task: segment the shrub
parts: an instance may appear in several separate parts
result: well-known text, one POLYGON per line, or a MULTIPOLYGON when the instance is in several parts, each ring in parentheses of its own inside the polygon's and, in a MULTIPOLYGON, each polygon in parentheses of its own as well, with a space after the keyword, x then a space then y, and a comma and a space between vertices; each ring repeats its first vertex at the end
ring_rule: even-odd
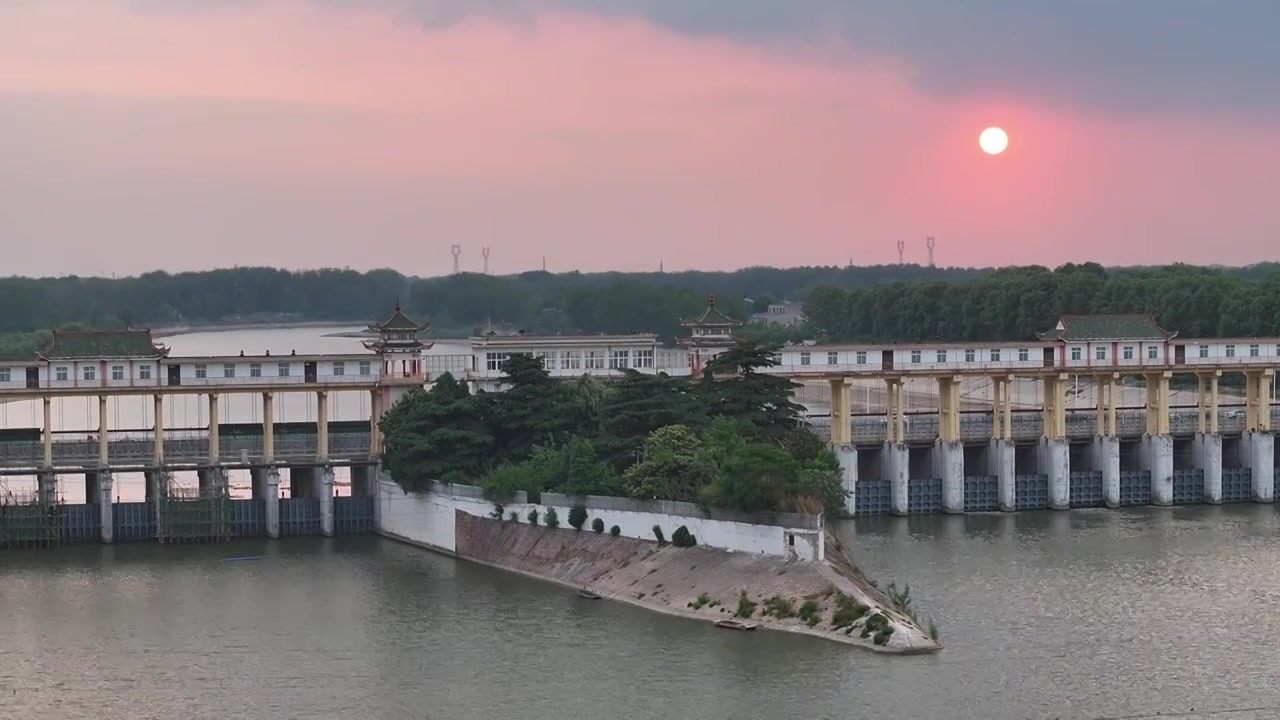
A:
POLYGON ((615 538, 620 536, 620 527, 617 525, 613 525, 610 529, 610 535, 615 538))
POLYGON ((928 624, 928 634, 931 640, 937 642, 939 635, 939 630, 936 623, 930 620, 928 624))
POLYGON ((856 602, 850 597, 841 592, 837 592, 835 598, 836 609, 833 615, 831 623, 835 629, 851 629, 854 623, 865 615, 870 610, 867 606, 856 602))
POLYGON ((663 532, 659 526, 655 524, 652 529, 654 535, 660 547, 665 546, 667 542, 663 533, 663 532))
POLYGON ((550 528, 557 528, 559 525, 558 514, 554 507, 551 507, 546 510, 544 517, 544 524, 550 528))
POLYGON ((534 525, 538 525, 539 514, 538 510, 535 508, 530 510, 527 516, 530 524, 534 525))
POLYGON ((895 583, 890 583, 887 589, 887 593, 893 607, 904 614, 909 616, 913 616, 913 611, 911 605, 910 588, 908 583, 899 591, 895 583))
POLYGON ((602 533, 604 530, 604 524, 603 519, 597 518, 592 521, 592 530, 596 533, 602 533))
POLYGON ((508 516, 508 519, 513 522, 518 522, 519 519, 517 511, 511 511, 508 516))
POLYGON ((766 601, 763 612, 764 615, 772 615, 779 619, 785 619, 795 616, 795 611, 792 601, 780 595, 775 595, 766 601))
POLYGON ((673 533, 671 541, 674 546, 684 548, 696 546, 696 539, 686 526, 682 525, 673 533))
POLYGON ((503 519, 504 513, 504 506, 499 503, 494 503, 494 510, 490 513, 490 517, 499 520, 503 519))
POLYGON ((751 618, 758 604, 749 599, 745 591, 742 591, 739 598, 738 605, 735 615, 741 618, 751 618))
POLYGON ((880 646, 885 646, 894 632, 893 626, 885 626, 876 632, 873 638, 873 644, 880 646))
POLYGON ((809 599, 802 604, 797 614, 798 618, 810 627, 814 627, 821 619, 821 615, 819 605, 816 600, 809 599))
POLYGON ((713 605, 713 600, 706 592, 702 592, 695 599, 688 604, 688 606, 695 610, 700 610, 703 606, 713 605))
POLYGON ((862 629, 861 636, 864 639, 887 628, 891 627, 886 617, 882 614, 878 612, 868 617, 862 629))
POLYGON ((570 510, 568 517, 568 524, 576 530, 581 530, 587 519, 587 509, 581 505, 575 505, 570 510))

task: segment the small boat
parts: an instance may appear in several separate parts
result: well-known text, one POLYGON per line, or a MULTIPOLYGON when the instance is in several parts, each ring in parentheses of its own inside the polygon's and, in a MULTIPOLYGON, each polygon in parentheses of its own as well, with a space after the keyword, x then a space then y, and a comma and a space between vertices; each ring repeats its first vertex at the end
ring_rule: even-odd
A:
POLYGON ((733 620, 720 620, 715 623, 717 627, 734 630, 745 631, 754 631, 758 628, 758 624, 741 622, 733 620))
POLYGON ((593 600, 597 600, 601 599, 601 596, 584 588, 577 591, 578 596, 584 598, 593 600))

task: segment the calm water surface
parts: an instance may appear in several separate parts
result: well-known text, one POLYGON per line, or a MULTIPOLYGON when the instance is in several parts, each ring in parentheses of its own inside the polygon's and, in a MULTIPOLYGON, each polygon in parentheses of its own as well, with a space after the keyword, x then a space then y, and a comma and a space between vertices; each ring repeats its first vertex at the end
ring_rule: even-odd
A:
POLYGON ((584 602, 563 590, 375 538, 300 539, 191 548, 144 545, 88 546, 0 555, 0 602, 8 611, 0 628, 0 704, 6 717, 106 718, 598 718, 1091 718, 1110 717, 1275 718, 1280 709, 1280 666, 1274 644, 1280 633, 1280 523, 1273 506, 886 519, 840 527, 864 569, 883 580, 910 581, 919 608, 938 619, 947 649, 935 657, 880 657, 832 643, 771 632, 740 634, 607 602, 584 602), (263 554, 263 559, 226 562, 225 557, 263 554))

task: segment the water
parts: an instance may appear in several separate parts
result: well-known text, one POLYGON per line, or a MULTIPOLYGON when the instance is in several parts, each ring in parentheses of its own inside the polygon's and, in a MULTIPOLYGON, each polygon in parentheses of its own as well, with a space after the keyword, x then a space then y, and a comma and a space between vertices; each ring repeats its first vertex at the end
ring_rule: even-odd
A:
POLYGON ((1272 506, 1166 509, 863 520, 839 527, 863 568, 884 580, 909 581, 919 609, 939 619, 946 649, 937 656, 882 657, 826 641, 771 632, 734 633, 609 602, 585 602, 566 590, 375 538, 252 540, 214 547, 86 546, 0 555, 0 604, 11 610, 0 628, 0 699, 9 717, 115 718, 477 718, 829 718, 1086 718, 1170 715, 1192 718, 1275 718, 1280 709, 1280 675, 1273 647, 1280 625, 1280 520, 1272 506), (224 558, 257 555, 262 559, 225 562, 224 558))

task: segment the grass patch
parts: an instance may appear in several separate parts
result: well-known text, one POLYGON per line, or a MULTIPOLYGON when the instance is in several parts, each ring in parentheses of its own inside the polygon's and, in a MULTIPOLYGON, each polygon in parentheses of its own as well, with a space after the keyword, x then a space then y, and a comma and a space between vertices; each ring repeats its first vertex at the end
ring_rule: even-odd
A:
POLYGON ((744 590, 740 595, 735 616, 741 618, 750 618, 754 613, 758 605, 756 602, 752 601, 748 598, 747 594, 744 590))
POLYGON ((695 611, 707 606, 712 606, 713 600, 707 592, 702 592, 692 601, 688 603, 688 607, 694 609, 695 611))
POLYGON ((796 613, 792 601, 780 595, 775 595, 767 600, 761 613, 766 616, 771 615, 779 619, 785 619, 796 616, 796 613))
POLYGON ((854 623, 863 617, 869 611, 869 607, 855 601, 849 596, 837 591, 835 595, 835 602, 836 608, 831 621, 832 628, 851 630, 854 623))
POLYGON ((821 615, 819 603, 814 599, 808 599, 800 607, 797 613, 797 617, 809 627, 814 627, 821 621, 821 615))

